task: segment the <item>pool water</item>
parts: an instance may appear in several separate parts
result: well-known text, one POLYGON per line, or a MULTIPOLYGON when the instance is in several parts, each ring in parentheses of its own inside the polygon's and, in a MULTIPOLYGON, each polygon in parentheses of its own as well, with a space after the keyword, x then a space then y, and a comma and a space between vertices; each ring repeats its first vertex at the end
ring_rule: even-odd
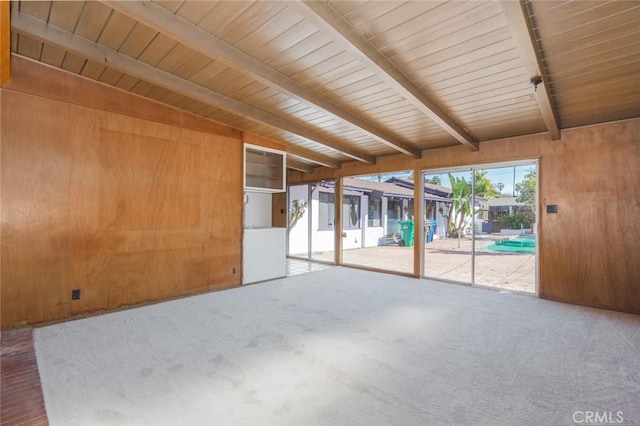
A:
POLYGON ((501 252, 522 253, 535 254, 535 236, 529 235, 520 235, 515 238, 511 238, 498 241, 486 247, 488 250, 501 252))

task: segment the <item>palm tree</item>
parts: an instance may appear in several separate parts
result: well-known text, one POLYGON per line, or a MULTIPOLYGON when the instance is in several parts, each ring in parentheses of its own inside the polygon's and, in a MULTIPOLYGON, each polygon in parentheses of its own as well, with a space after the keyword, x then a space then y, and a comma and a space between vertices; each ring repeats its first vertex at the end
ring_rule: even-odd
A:
POLYGON ((490 198, 495 198, 499 196, 501 189, 497 188, 495 184, 486 176, 488 172, 486 171, 475 171, 474 175, 475 179, 475 192, 476 196, 489 199, 490 198))
POLYGON ((448 236, 452 238, 458 237, 460 246, 460 239, 466 223, 467 217, 471 214, 472 208, 472 187, 463 176, 457 177, 450 173, 448 174, 452 195, 452 201, 449 207, 448 213, 442 215, 448 220, 448 236))

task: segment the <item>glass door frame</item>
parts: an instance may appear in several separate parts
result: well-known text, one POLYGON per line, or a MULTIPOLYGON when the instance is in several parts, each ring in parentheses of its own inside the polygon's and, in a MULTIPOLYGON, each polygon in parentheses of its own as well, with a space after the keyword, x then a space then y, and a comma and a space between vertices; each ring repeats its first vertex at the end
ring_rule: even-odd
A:
MULTIPOLYGON (((337 183, 337 179, 324 179, 315 181, 287 184, 286 189, 286 208, 287 224, 286 253, 286 257, 294 259, 325 264, 336 265, 335 261, 326 261, 313 258, 312 254, 313 248, 313 197, 313 192, 312 187, 318 186, 322 183, 330 182, 334 183, 334 195, 335 193, 335 186, 337 183), (290 186, 302 186, 307 185, 308 214, 307 217, 307 230, 308 234, 307 239, 307 257, 298 256, 289 254, 290 245, 289 228, 290 191, 290 186)), ((336 203, 334 200, 334 218, 335 216, 336 203)), ((334 229, 334 233, 339 231, 334 229)))
MULTIPOLYGON (((520 294, 540 296, 539 283, 540 257, 540 246, 539 242, 540 234, 540 223, 541 219, 540 212, 540 158, 531 158, 529 159, 489 163, 455 167, 430 169, 422 169, 420 174, 422 191, 424 193, 424 182, 427 175, 463 172, 471 172, 472 190, 472 206, 475 206, 476 199, 475 188, 475 171, 496 168, 501 168, 523 166, 529 165, 535 166, 536 172, 535 223, 535 289, 533 293, 514 290, 508 290, 475 283, 476 245, 476 227, 472 225, 472 247, 471 254, 472 258, 471 267, 471 283, 452 280, 442 279, 425 276, 425 252, 424 243, 420 251, 420 277, 424 279, 447 282, 481 288, 503 291, 507 291, 520 294)), ((426 201, 423 195, 420 201, 421 205, 420 210, 419 222, 420 229, 425 229, 424 216, 426 209, 426 201)))

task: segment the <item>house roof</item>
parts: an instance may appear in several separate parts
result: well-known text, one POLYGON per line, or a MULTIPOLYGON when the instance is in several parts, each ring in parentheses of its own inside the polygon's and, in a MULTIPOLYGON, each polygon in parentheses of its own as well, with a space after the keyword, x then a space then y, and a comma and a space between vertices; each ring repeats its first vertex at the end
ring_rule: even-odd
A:
POLYGON ((384 196, 397 196, 405 198, 413 198, 414 194, 412 190, 388 183, 355 178, 343 178, 343 186, 346 188, 362 190, 368 192, 377 193, 384 196))
MULTIPOLYGON (((353 188, 372 192, 387 196, 397 196, 405 198, 414 198, 414 193, 413 189, 400 186, 394 183, 384 182, 379 182, 356 178, 343 178, 343 186, 346 188, 353 188)), ((426 199, 434 201, 449 201, 451 199, 432 194, 425 194, 426 199)))
MULTIPOLYGON (((425 192, 430 194, 448 197, 450 196, 452 192, 450 188, 445 186, 428 183, 424 183, 425 192)), ((393 183, 404 187, 414 189, 414 181, 408 179, 404 179, 396 177, 392 177, 385 182, 393 183)))
POLYGON ((500 197, 498 198, 488 199, 482 203, 489 207, 514 206, 522 206, 526 204, 516 201, 517 197, 500 197))
POLYGON ((82 2, 50 1, 11 1, 11 52, 204 116, 244 131, 285 143, 291 168, 308 171, 317 166, 338 168, 343 161, 374 163, 377 157, 398 154, 419 158, 425 150, 462 145, 471 150, 478 150, 480 141, 545 132, 553 139, 561 138, 560 129, 640 116, 640 1, 580 1, 544 0, 469 2, 436 0, 396 2, 307 1, 295 2, 261 1, 82 2))

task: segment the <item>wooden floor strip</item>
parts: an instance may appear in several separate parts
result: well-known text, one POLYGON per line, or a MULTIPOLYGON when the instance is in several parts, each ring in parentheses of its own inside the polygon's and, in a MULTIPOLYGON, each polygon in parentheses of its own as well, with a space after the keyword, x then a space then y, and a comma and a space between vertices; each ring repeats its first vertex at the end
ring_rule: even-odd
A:
POLYGON ((21 328, 2 332, 0 344, 1 349, 0 362, 1 367, 0 413, 0 425, 48 425, 48 421, 45 408, 40 379, 35 353, 31 328, 21 328))

